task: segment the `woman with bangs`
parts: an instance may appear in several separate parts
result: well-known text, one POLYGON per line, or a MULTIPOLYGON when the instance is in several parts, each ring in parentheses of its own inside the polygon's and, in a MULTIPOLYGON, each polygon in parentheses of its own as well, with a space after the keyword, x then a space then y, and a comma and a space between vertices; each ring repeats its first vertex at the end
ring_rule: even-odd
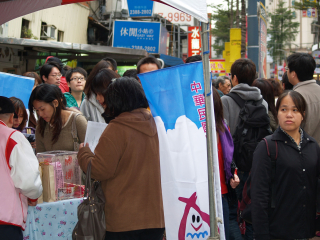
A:
POLYGON ((64 96, 57 85, 41 84, 36 87, 32 92, 29 101, 29 110, 31 111, 35 110, 39 117, 39 119, 36 130, 36 149, 38 153, 43 152, 56 150, 77 151, 76 143, 84 142, 87 124, 86 118, 77 112, 71 109, 66 109, 64 96), (76 139, 73 135, 73 129, 76 133, 76 139))
POLYGON ((96 64, 90 73, 88 77, 85 85, 84 92, 86 95, 80 107, 80 110, 84 116, 85 116, 88 121, 100 122, 105 123, 105 121, 102 115, 104 113, 104 109, 102 105, 100 104, 95 92, 94 89, 96 89, 96 91, 101 93, 101 92, 106 90, 108 86, 109 82, 108 84, 99 85, 99 87, 94 83, 94 79, 96 79, 96 77, 100 70, 105 69, 109 69, 108 74, 112 75, 111 79, 120 77, 117 73, 112 70, 113 69, 111 64, 108 61, 102 60, 96 64), (99 89, 100 86, 103 88, 99 89), (109 72, 112 71, 113 73, 109 72))
POLYGON ((317 191, 317 184, 320 172, 320 148, 316 141, 311 137, 300 127, 305 118, 306 102, 302 95, 295 91, 290 90, 285 92, 280 95, 276 105, 276 109, 279 126, 273 134, 267 137, 259 143, 254 153, 251 174, 251 186, 252 220, 255 239, 308 239, 315 237, 316 227, 316 213, 317 191))
POLYGON ((15 110, 14 120, 13 124, 13 128, 21 132, 23 131, 26 126, 28 118, 28 115, 25 107, 23 102, 19 98, 13 97, 10 98, 10 99, 14 106, 15 110))

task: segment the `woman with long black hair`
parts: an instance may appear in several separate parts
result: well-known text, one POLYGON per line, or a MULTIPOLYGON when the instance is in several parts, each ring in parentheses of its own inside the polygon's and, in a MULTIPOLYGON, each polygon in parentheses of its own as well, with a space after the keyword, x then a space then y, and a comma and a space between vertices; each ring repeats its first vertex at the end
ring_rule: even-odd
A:
POLYGON ((41 84, 36 87, 32 92, 29 101, 29 110, 31 111, 35 110, 38 114, 39 118, 36 130, 36 148, 37 152, 41 152, 57 150, 62 150, 73 151, 77 150, 74 143, 75 137, 78 143, 84 142, 87 124, 86 118, 79 113, 71 110, 72 109, 67 110, 65 106, 65 100, 59 87, 55 85, 41 84), (73 128, 75 127, 77 136, 73 136, 73 128))

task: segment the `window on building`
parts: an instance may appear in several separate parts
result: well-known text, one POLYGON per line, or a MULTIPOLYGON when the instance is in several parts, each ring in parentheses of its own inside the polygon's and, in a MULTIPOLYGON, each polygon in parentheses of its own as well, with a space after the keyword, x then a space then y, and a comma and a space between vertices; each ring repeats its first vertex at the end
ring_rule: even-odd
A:
POLYGON ((31 31, 29 29, 29 23, 31 22, 25 19, 22 19, 21 35, 21 38, 31 38, 31 31))
POLYGON ((45 22, 41 22, 41 30, 40 39, 43 40, 47 40, 46 36, 47 30, 47 23, 45 22))
POLYGON ((63 42, 64 36, 64 32, 59 30, 58 29, 58 34, 57 41, 59 42, 63 42))

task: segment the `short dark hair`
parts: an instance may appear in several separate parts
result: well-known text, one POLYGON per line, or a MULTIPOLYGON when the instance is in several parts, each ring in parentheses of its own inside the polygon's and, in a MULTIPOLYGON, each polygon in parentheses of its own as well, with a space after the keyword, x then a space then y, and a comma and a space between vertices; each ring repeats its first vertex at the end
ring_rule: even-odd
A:
POLYGON ((198 61, 202 61, 202 56, 200 55, 193 55, 195 56, 191 56, 186 59, 186 63, 197 62, 198 61))
POLYGON ((257 79, 253 82, 252 86, 259 88, 264 100, 266 101, 268 105, 268 109, 273 115, 277 123, 277 112, 275 108, 275 98, 274 91, 273 87, 271 83, 265 79, 257 79))
POLYGON ((284 72, 283 77, 282 75, 282 79, 281 81, 283 85, 284 83, 284 88, 286 88, 282 90, 292 90, 293 88, 293 86, 289 81, 287 74, 287 72, 284 72))
POLYGON ((53 57, 53 56, 49 58, 48 57, 45 63, 54 63, 59 65, 60 67, 60 69, 59 69, 61 73, 63 76, 65 75, 64 66, 62 62, 58 57, 53 57))
POLYGON ((19 114, 19 110, 22 110, 23 114, 23 119, 21 123, 18 128, 18 130, 22 131, 25 127, 28 119, 28 115, 24 104, 22 100, 18 98, 14 97, 10 97, 10 99, 13 104, 15 109, 15 113, 18 115, 19 114))
POLYGON ((110 84, 104 94, 104 96, 106 107, 105 111, 103 115, 107 123, 124 112, 129 112, 139 108, 148 108, 148 102, 145 95, 144 91, 140 83, 133 78, 127 77, 122 77, 113 80, 110 84))
POLYGON ((49 62, 51 63, 47 63, 43 65, 40 69, 40 77, 43 83, 44 83, 44 81, 42 77, 43 76, 45 76, 47 79, 51 71, 54 67, 58 68, 61 74, 61 68, 59 64, 58 66, 58 64, 54 62, 49 62))
POLYGON ((140 69, 142 65, 147 64, 153 64, 157 65, 158 69, 161 69, 161 65, 159 61, 154 57, 149 56, 149 57, 142 58, 137 64, 137 71, 138 75, 140 73, 140 69))
POLYGON ((225 80, 229 80, 231 84, 231 82, 230 79, 226 76, 219 76, 215 81, 215 88, 218 89, 219 89, 219 85, 221 82, 223 86, 225 84, 225 80))
POLYGON ((120 77, 119 74, 110 69, 104 68, 97 73, 92 82, 92 92, 97 95, 98 94, 102 94, 103 96, 108 87, 111 82, 112 79, 118 78, 120 77))
POLYGON ((73 73, 79 73, 84 76, 85 79, 87 79, 87 73, 85 69, 84 71, 84 69, 80 67, 75 67, 77 68, 71 68, 71 69, 67 71, 66 76, 66 80, 69 84, 71 80, 71 78, 73 73))
POLYGON ((101 60, 94 66, 89 75, 87 79, 86 84, 84 90, 85 93, 88 100, 91 96, 92 94, 92 84, 93 80, 99 71, 104 68, 112 68, 112 65, 108 62, 104 60, 101 60))
POLYGON ((115 59, 108 57, 104 57, 106 58, 101 59, 110 63, 112 67, 112 70, 115 71, 117 70, 117 63, 115 59))
POLYGON ((130 77, 134 78, 138 80, 137 73, 137 69, 128 69, 130 70, 126 70, 123 75, 123 77, 130 77))
POLYGON ((280 106, 281 102, 286 96, 290 96, 295 105, 298 110, 302 115, 304 117, 303 120, 303 121, 307 120, 305 119, 306 103, 306 102, 304 98, 301 94, 297 92, 292 90, 287 90, 289 91, 284 91, 279 97, 277 101, 276 108, 277 113, 278 113, 280 106))
POLYGON ((238 80, 238 83, 245 83, 251 86, 255 78, 256 74, 256 66, 252 60, 243 58, 242 59, 238 59, 232 64, 231 69, 231 74, 232 78, 233 78, 235 74, 238 80))
MULTIPOLYGON (((40 101, 42 101, 51 105, 55 110, 52 117, 51 116, 52 123, 50 120, 50 123, 53 127, 52 144, 56 143, 58 141, 60 133, 62 129, 62 119, 61 114, 62 110, 66 110, 65 103, 66 100, 59 87, 55 85, 49 84, 44 83, 39 85, 33 90, 29 99, 28 107, 30 112, 33 112, 33 103, 35 100, 40 101), (52 102, 55 100, 59 101, 58 102, 58 106, 55 108, 52 102)), ((41 136, 43 137, 44 135, 45 128, 47 123, 44 119, 40 117, 38 121, 37 127, 39 127, 41 136)))
POLYGON ((290 72, 295 71, 300 82, 313 79, 313 76, 316 65, 315 61, 311 55, 306 53, 294 53, 289 56, 288 56, 287 60, 289 71, 290 72))

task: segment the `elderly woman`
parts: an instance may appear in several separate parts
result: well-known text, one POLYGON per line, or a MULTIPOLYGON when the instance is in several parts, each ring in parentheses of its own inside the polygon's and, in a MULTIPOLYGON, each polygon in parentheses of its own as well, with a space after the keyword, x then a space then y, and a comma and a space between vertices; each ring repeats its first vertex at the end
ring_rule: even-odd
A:
POLYGON ((160 167, 159 146, 157 130, 154 120, 151 114, 147 109, 148 103, 141 85, 134 78, 122 77, 123 78, 113 79, 107 89, 103 94, 103 99, 105 108, 104 117, 108 125, 102 134, 93 154, 89 147, 81 144, 78 155, 78 159, 81 169, 86 172, 88 163, 91 161, 91 176, 95 179, 100 181, 106 198, 105 208, 106 222, 106 239, 136 239, 161 240, 164 230, 164 221, 160 174, 160 167))

